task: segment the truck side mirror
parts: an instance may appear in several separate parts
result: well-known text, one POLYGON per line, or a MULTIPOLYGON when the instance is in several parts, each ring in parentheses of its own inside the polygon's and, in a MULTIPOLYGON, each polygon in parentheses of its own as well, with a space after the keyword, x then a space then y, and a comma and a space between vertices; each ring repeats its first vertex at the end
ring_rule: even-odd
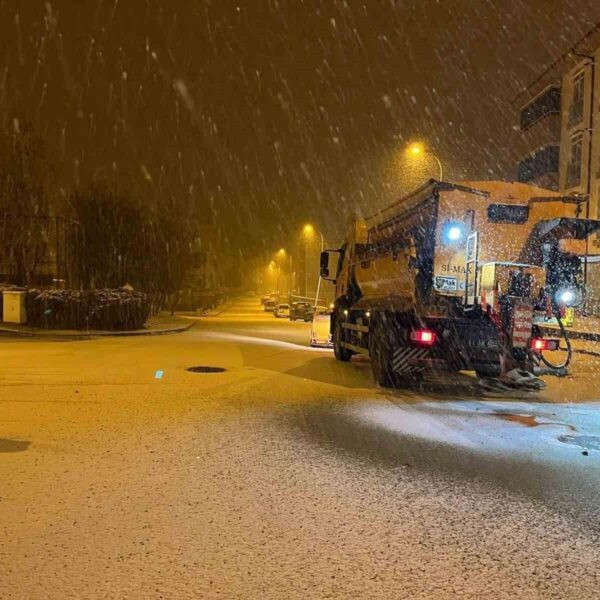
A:
POLYGON ((320 253, 320 276, 325 279, 329 278, 329 254, 326 250, 320 253))

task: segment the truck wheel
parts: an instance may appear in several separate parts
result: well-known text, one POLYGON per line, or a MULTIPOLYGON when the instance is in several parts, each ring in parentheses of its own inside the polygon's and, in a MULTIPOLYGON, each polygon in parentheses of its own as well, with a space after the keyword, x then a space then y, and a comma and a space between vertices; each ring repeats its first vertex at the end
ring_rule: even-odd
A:
POLYGON ((393 370, 392 359, 395 349, 402 345, 398 338, 397 332, 392 328, 392 324, 386 325, 380 320, 376 325, 371 337, 370 349, 371 367, 374 378, 379 385, 383 387, 403 388, 410 387, 417 387, 422 383, 423 376, 420 371, 408 371, 400 374, 393 370))
POLYGON ((346 362, 350 360, 353 353, 350 349, 345 348, 341 345, 343 338, 343 330, 340 323, 336 320, 334 331, 333 339, 334 353, 336 359, 343 362, 346 362))
POLYGON ((383 387, 388 387, 392 386, 392 376, 390 360, 392 352, 391 345, 388 333, 382 321, 376 323, 370 338, 370 346, 369 351, 373 376, 377 384, 383 387))

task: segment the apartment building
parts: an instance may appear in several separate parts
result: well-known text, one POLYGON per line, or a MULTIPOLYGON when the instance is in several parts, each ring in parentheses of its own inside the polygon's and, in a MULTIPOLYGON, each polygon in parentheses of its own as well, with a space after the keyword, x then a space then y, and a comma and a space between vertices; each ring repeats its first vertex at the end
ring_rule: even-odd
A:
POLYGON ((546 83, 530 97, 520 107, 519 135, 517 141, 520 158, 517 168, 517 177, 518 181, 554 190, 559 190, 559 167, 561 128, 561 85, 556 82, 546 83))
MULTIPOLYGON (((517 180, 560 191, 568 195, 581 195, 586 201, 582 205, 588 218, 600 218, 600 71, 600 22, 545 70, 514 100, 519 109, 519 132, 516 142, 521 157, 517 167, 517 180)), ((596 236, 590 244, 589 254, 600 254, 600 239, 596 236)))
MULTIPOLYGON (((520 158, 517 168, 517 180, 560 191, 569 196, 582 196, 582 216, 600 220, 600 23, 598 23, 536 78, 513 102, 519 109, 519 127, 515 142, 520 158)), ((600 314, 600 234, 590 238, 584 259, 587 311, 600 314)))

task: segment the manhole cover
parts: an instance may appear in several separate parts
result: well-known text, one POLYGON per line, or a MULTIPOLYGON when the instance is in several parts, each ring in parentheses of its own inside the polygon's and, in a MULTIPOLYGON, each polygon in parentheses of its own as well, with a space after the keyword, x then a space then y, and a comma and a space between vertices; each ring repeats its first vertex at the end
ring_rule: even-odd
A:
POLYGON ((225 371, 226 369, 220 367, 208 366, 193 366, 188 368, 187 367, 187 371, 195 373, 220 373, 225 371))
POLYGON ((557 439, 561 442, 578 446, 587 449, 600 450, 600 436, 582 435, 562 435, 557 439))

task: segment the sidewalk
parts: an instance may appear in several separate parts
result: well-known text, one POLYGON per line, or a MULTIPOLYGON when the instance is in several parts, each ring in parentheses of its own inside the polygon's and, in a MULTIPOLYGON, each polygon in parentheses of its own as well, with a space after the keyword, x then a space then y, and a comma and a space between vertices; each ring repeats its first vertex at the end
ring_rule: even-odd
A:
POLYGON ((55 339, 88 339, 94 337, 117 337, 151 335, 157 335, 184 332, 197 324, 197 320, 192 320, 178 314, 172 315, 168 312, 161 312, 149 319, 144 329, 125 331, 81 330, 67 330, 45 329, 10 323, 0 323, 0 337, 29 337, 55 339))

